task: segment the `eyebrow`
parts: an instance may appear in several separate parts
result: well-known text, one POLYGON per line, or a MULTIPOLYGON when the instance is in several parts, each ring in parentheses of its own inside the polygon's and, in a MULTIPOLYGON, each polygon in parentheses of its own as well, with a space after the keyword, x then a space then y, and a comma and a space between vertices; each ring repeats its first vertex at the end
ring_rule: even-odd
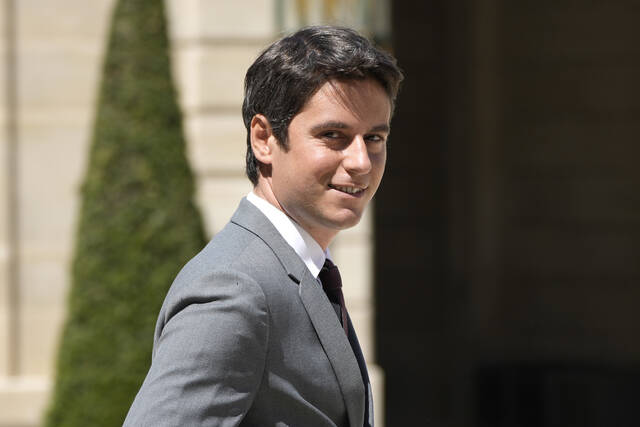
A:
MULTIPOLYGON (((312 127, 311 131, 314 133, 327 129, 346 129, 350 127, 346 123, 337 121, 327 121, 316 125, 312 127)), ((388 124, 379 124, 370 129, 368 132, 390 132, 390 128, 388 124)))
POLYGON ((387 124, 381 124, 376 126, 375 126, 369 131, 372 132, 384 132, 389 133, 390 131, 390 126, 387 124))

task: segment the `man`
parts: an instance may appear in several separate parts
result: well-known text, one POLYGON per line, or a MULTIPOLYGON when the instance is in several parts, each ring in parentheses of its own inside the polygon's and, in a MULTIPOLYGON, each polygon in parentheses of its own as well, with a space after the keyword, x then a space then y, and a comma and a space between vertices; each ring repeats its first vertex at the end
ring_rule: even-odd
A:
POLYGON ((402 75, 391 56, 380 51, 352 30, 333 27, 309 27, 274 43, 263 52, 246 73, 243 115, 247 133, 246 171, 255 188, 240 204, 231 220, 196 257, 185 266, 172 285, 161 310, 156 328, 152 365, 124 423, 129 426, 373 426, 372 398, 365 362, 343 302, 338 271, 328 258, 327 246, 340 230, 356 225, 377 188, 384 172, 390 119, 394 101, 402 75))

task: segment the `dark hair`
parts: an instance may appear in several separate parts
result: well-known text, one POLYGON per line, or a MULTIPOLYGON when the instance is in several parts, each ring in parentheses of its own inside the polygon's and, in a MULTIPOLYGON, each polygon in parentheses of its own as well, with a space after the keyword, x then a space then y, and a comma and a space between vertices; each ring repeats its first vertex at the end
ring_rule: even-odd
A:
POLYGON ((359 79, 374 78, 383 87, 390 99, 392 108, 403 76, 393 57, 373 46, 371 42, 353 30, 341 27, 323 26, 315 26, 302 29, 273 43, 262 52, 248 70, 245 79, 245 95, 242 108, 243 118, 247 133, 246 174, 255 186, 258 181, 258 162, 253 153, 251 146, 250 126, 253 117, 257 114, 262 114, 267 118, 279 143, 286 148, 288 127, 292 119, 302 108, 311 96, 327 81, 333 79, 359 79))

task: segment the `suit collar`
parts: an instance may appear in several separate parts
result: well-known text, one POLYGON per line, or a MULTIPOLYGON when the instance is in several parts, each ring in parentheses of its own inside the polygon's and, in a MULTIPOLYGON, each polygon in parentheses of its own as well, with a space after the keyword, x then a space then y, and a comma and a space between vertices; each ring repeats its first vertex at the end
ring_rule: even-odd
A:
POLYGON ((351 426, 362 426, 364 422, 365 404, 365 390, 359 365, 348 339, 343 330, 332 306, 317 280, 312 275, 295 251, 286 242, 277 230, 258 208, 243 198, 231 221, 253 233, 265 242, 272 250, 291 279, 299 285, 299 295, 312 323, 324 350, 333 368, 343 396, 351 426))
POLYGON ((262 212, 255 206, 243 197, 238 208, 232 217, 230 221, 246 229, 264 241, 272 250, 284 268, 287 273, 296 283, 300 283, 300 279, 307 268, 300 258, 295 252, 291 246, 287 243, 274 226, 262 212))
POLYGON ((246 196, 246 200, 255 206, 265 215, 278 231, 284 239, 294 250, 303 261, 314 277, 317 277, 325 261, 327 254, 312 236, 284 212, 266 200, 258 196, 252 191, 246 196))

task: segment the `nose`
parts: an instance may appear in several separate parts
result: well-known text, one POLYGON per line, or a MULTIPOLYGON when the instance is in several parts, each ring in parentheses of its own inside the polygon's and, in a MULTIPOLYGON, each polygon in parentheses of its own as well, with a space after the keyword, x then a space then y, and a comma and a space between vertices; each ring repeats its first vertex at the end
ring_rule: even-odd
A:
POLYGON ((348 173, 355 175, 360 175, 368 173, 371 170, 372 166, 367 146, 362 136, 357 135, 344 151, 343 166, 348 173))

